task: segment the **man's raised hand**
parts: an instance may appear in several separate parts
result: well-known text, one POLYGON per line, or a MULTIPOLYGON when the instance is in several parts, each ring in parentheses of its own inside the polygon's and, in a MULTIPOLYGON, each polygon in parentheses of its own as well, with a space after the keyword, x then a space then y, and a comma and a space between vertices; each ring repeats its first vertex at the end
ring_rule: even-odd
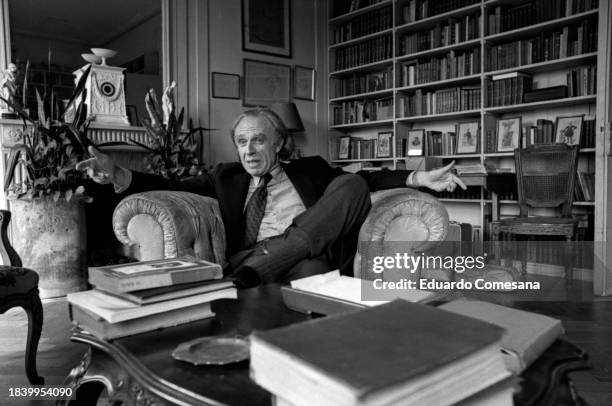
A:
POLYGON ((417 172, 415 175, 415 182, 420 186, 424 186, 438 192, 443 191, 453 192, 458 184, 464 191, 467 188, 460 178, 453 174, 451 170, 455 164, 455 160, 446 166, 424 172, 417 172))

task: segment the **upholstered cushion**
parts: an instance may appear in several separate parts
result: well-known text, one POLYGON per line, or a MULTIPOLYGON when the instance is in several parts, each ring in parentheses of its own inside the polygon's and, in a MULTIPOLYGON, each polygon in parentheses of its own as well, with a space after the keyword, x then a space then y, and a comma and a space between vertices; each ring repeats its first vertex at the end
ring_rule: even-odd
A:
POLYGON ((37 273, 27 268, 8 266, 0 266, 0 299, 9 295, 23 293, 25 293, 34 288, 37 287, 39 278, 37 273))

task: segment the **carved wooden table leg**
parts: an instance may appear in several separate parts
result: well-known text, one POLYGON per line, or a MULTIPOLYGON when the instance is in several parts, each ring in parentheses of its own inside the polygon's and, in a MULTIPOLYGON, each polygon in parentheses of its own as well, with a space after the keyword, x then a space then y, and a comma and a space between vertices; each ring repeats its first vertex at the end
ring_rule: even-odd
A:
POLYGON ((29 380, 32 385, 44 385, 44 378, 38 375, 36 367, 36 356, 43 323, 43 310, 38 289, 33 289, 28 294, 29 298, 27 307, 24 307, 28 317, 28 334, 25 360, 26 374, 29 380))

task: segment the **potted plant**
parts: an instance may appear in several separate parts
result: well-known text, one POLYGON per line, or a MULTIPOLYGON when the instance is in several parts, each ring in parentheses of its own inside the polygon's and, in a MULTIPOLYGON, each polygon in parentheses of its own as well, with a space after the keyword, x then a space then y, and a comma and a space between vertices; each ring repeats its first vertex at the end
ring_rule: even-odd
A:
POLYGON ((146 145, 132 139, 133 143, 150 152, 147 161, 146 169, 151 172, 172 179, 179 179, 200 174, 206 170, 206 166, 199 161, 198 156, 199 143, 196 137, 202 138, 203 132, 211 129, 201 127, 195 128, 190 124, 188 130, 183 130, 184 107, 180 112, 177 118, 175 111, 174 97, 175 81, 165 89, 161 106, 154 89, 150 89, 145 96, 145 105, 149 117, 141 120, 149 136, 150 145, 146 145))
POLYGON ((3 99, 23 122, 20 134, 20 141, 11 147, 5 177, 5 189, 13 214, 13 244, 24 259, 24 265, 38 271, 40 278, 41 297, 60 296, 86 287, 87 265, 85 210, 83 204, 91 199, 86 196, 83 182, 86 176, 75 169, 76 163, 86 157, 88 146, 92 144, 86 135, 89 122, 84 101, 85 84, 90 68, 89 66, 80 79, 71 97, 63 108, 53 94, 51 84, 41 93, 36 89, 37 109, 36 118, 12 100, 3 99), (72 109, 74 113, 72 122, 65 120, 66 112, 72 109))

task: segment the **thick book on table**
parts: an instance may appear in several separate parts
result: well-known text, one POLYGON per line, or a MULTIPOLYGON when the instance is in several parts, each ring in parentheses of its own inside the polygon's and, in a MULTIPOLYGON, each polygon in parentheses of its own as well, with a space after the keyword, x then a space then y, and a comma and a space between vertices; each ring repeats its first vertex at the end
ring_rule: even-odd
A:
POLYGON ((498 345, 504 330, 494 325, 429 306, 397 300, 377 307, 322 318, 272 330, 254 332, 251 337, 251 377, 261 386, 280 398, 292 403, 324 405, 414 405, 452 404, 460 401, 508 378, 511 374, 506 369, 498 345))
POLYGON ((189 256, 182 256, 177 258, 138 262, 89 268, 89 283, 97 287, 110 292, 119 293, 192 282, 222 278, 222 270, 221 265, 189 256))
POLYGON ((73 325, 86 331, 103 340, 110 340, 183 324, 215 316, 211 310, 210 303, 202 303, 196 305, 172 310, 148 316, 115 323, 110 323, 103 318, 77 305, 70 304, 70 314, 73 325))
POLYGON ((140 305, 155 303, 183 297, 234 287, 233 281, 229 280, 210 280, 153 288, 121 293, 106 292, 140 305))
POLYGON ((226 298, 233 299, 237 298, 237 293, 235 288, 227 288, 220 290, 200 294, 144 305, 139 305, 116 296, 97 290, 92 290, 67 294, 67 301, 72 304, 80 307, 102 318, 111 323, 115 323, 144 317, 156 314, 209 302, 214 300, 226 298))
POLYGON ((547 316, 481 301, 455 300, 439 306, 439 308, 455 313, 471 317, 497 325, 506 329, 501 341, 502 351, 508 369, 519 374, 535 361, 552 343, 564 333, 561 321, 547 316))

